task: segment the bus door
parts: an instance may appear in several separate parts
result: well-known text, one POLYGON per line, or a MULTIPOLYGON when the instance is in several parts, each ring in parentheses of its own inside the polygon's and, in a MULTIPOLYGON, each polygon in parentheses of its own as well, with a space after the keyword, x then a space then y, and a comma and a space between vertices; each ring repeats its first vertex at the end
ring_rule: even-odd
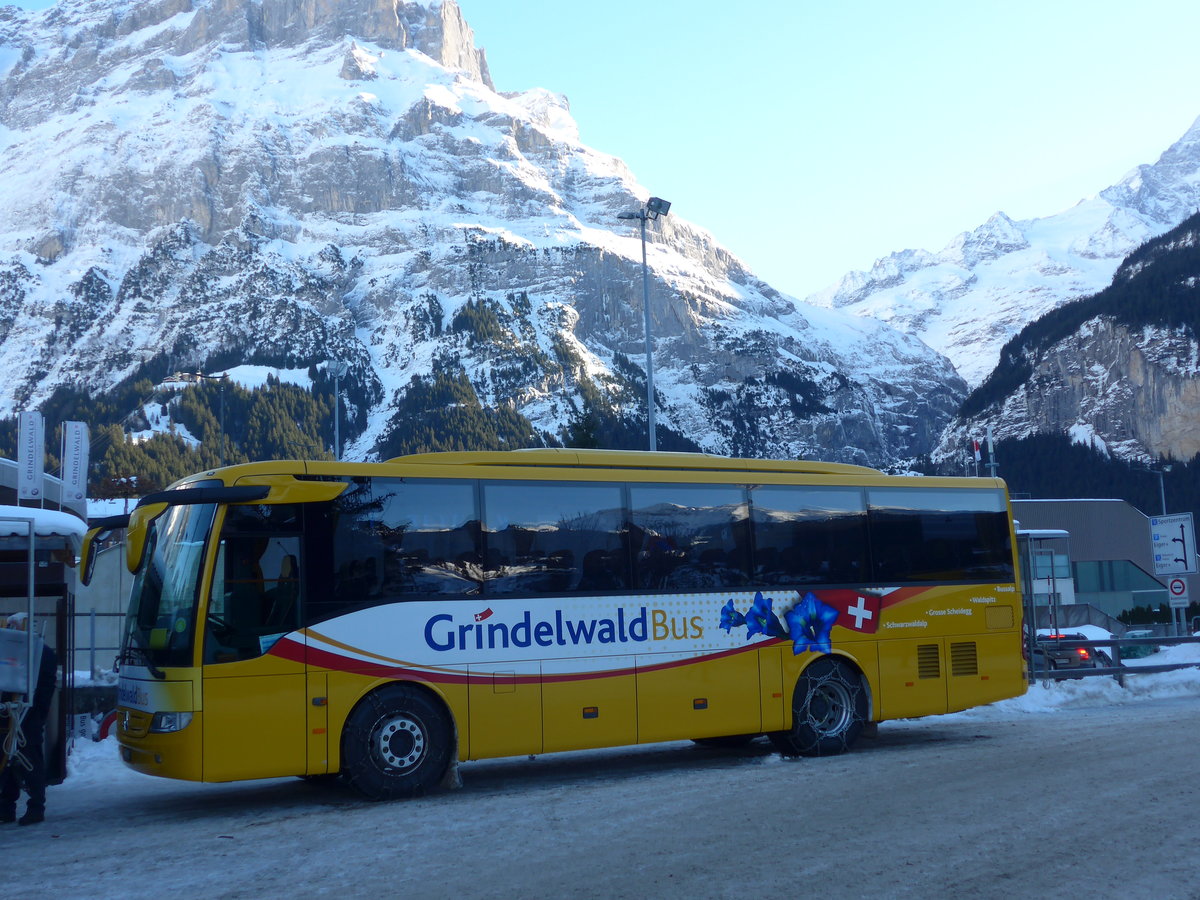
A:
POLYGON ((542 704, 540 666, 536 660, 501 664, 468 665, 470 680, 468 705, 469 709, 470 758, 482 758, 543 753, 542 704))
POLYGON ((203 781, 217 781, 306 774, 308 770, 308 695, 304 663, 269 653, 276 641, 299 626, 301 541, 298 507, 290 505, 228 506, 223 524, 209 598, 203 638, 203 781))

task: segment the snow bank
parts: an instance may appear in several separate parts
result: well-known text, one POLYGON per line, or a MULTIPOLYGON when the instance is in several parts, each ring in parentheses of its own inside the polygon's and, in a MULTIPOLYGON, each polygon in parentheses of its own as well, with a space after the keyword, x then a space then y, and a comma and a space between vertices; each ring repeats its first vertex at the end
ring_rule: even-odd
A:
POLYGON ((36 534, 41 536, 58 535, 82 539, 87 529, 86 523, 73 514, 59 511, 38 508, 10 506, 0 506, 0 536, 19 536, 28 534, 28 527, 20 520, 33 519, 36 534))

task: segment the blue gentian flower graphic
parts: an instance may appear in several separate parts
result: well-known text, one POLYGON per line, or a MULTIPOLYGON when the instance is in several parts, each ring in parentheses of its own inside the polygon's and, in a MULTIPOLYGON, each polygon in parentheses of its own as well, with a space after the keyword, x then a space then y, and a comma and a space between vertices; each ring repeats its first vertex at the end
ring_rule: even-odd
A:
POLYGON ((734 608, 733 600, 731 597, 721 610, 720 627, 729 633, 732 627, 740 626, 746 623, 746 619, 744 615, 734 608))
POLYGON ((808 592, 796 607, 785 614, 793 644, 793 651, 795 655, 808 651, 831 653, 831 630, 838 616, 838 611, 816 597, 813 593, 808 592))
POLYGON ((777 637, 788 637, 787 633, 772 609, 773 598, 764 597, 761 592, 756 592, 752 608, 746 614, 747 640, 758 634, 777 637))

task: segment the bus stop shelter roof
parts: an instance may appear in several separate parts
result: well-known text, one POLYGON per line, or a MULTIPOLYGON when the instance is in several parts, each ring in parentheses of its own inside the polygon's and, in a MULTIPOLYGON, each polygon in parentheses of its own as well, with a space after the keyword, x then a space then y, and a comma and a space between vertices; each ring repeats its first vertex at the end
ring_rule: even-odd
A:
POLYGON ((77 516, 66 512, 37 508, 0 505, 0 537, 28 536, 28 528, 24 520, 32 520, 35 536, 60 536, 70 538, 76 544, 82 541, 87 529, 87 524, 77 516))

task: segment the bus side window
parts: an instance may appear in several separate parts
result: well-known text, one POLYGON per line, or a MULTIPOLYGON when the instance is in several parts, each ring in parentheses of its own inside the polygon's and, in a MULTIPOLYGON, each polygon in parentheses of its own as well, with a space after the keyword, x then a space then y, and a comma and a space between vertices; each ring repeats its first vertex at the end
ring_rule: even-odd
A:
POLYGON ((926 490, 918 492, 905 488, 879 488, 870 490, 870 518, 875 577, 879 580, 900 583, 906 581, 1007 581, 1013 578, 1006 503, 1003 493, 995 490, 926 490))
POLYGON ((635 554, 635 587, 665 590, 695 590, 742 587, 749 583, 750 543, 746 498, 743 488, 725 485, 636 484, 629 488, 632 549, 635 554))
POLYGON ((331 503, 307 505, 305 512, 305 545, 306 549, 304 625, 312 625, 355 610, 396 601, 426 597, 476 596, 481 592, 482 570, 481 535, 473 480, 376 478, 358 483, 331 503))
POLYGON ((274 631, 291 631, 296 625, 298 614, 298 604, 300 585, 299 565, 296 555, 290 554, 282 559, 278 576, 275 586, 267 591, 269 603, 267 608, 266 625, 274 631))
POLYGON ((206 662, 217 663, 251 659, 265 654, 278 638, 295 628, 298 620, 300 538, 298 534, 272 533, 275 526, 293 532, 296 528, 294 517, 286 514, 283 507, 241 508, 227 516, 218 553, 218 568, 209 600, 204 656, 206 662), (270 510, 256 515, 253 510, 270 510))
POLYGON ((621 485, 610 483, 532 482, 488 482, 483 485, 486 551, 483 569, 488 595, 541 594, 622 590, 629 584, 621 485))
POLYGON ((756 486, 750 491, 755 553, 754 579, 766 584, 850 583, 861 581, 866 574, 867 516, 863 492, 859 487, 787 486, 756 486))

